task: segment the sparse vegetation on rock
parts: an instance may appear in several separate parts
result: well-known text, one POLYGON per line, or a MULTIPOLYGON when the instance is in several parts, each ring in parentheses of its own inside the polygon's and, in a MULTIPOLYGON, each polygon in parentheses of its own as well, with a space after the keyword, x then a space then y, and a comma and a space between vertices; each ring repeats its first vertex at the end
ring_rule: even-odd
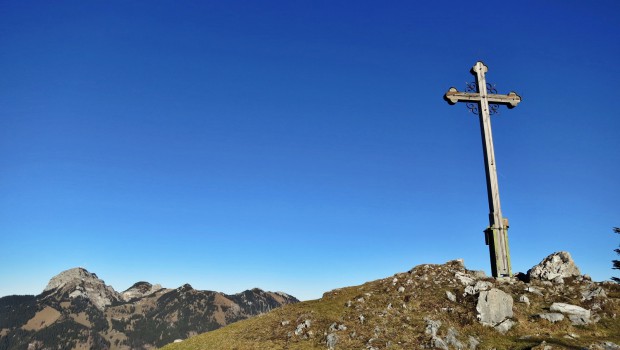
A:
POLYGON ((461 261, 457 260, 440 265, 420 265, 407 272, 357 286, 338 289, 325 293, 321 299, 285 306, 269 313, 191 338, 179 343, 167 345, 163 350, 235 349, 424 349, 610 349, 620 343, 620 286, 611 282, 593 283, 588 276, 575 274, 575 265, 568 253, 560 252, 547 257, 535 268, 544 278, 529 278, 523 273, 520 278, 500 279, 488 278, 479 272, 467 270, 461 261), (481 299, 489 299, 489 295, 496 295, 499 301, 478 309, 481 299), (491 315, 481 316, 481 309, 485 307, 491 315))

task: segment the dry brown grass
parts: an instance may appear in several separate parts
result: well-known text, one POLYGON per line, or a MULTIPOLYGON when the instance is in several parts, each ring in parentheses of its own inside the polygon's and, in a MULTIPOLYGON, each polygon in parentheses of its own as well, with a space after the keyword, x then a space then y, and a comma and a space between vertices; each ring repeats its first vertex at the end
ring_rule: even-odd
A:
MULTIPOLYGON (((428 344, 431 337, 425 333, 427 318, 443 322, 437 334, 445 340, 448 329, 452 327, 459 332, 458 338, 467 349, 469 337, 475 337, 480 343, 478 349, 529 349, 545 341, 556 349, 580 349, 598 341, 605 340, 620 343, 620 300, 616 297, 610 297, 605 300, 582 301, 578 281, 569 281, 559 289, 545 285, 532 283, 543 291, 543 296, 525 292, 526 283, 514 280, 509 283, 502 283, 489 279, 496 287, 512 295, 515 300, 513 320, 518 323, 506 335, 502 335, 492 328, 480 325, 476 318, 477 296, 463 296, 464 286, 454 278, 454 272, 463 268, 457 263, 448 263, 443 265, 425 265, 417 267, 411 271, 358 286, 339 289, 324 294, 321 299, 286 306, 255 318, 238 322, 218 330, 190 338, 180 343, 167 345, 164 350, 228 349, 232 350, 259 349, 326 349, 326 341, 328 333, 334 333, 339 338, 335 349, 365 349, 371 346, 377 349, 416 349, 428 344), (568 319, 554 324, 532 316, 546 311, 551 304, 560 301, 591 308, 598 304, 602 307, 596 313, 602 319, 597 323, 586 326, 572 326, 568 319), (298 325, 307 320, 311 320, 311 326, 300 334, 295 334, 298 325), (527 294, 531 305, 516 302, 520 294, 527 294), (449 301, 446 296, 446 290, 458 296, 456 302, 449 301), (345 330, 329 330, 332 324, 347 326, 345 330)), ((604 288, 613 296, 620 290, 620 286, 609 285, 604 288)))

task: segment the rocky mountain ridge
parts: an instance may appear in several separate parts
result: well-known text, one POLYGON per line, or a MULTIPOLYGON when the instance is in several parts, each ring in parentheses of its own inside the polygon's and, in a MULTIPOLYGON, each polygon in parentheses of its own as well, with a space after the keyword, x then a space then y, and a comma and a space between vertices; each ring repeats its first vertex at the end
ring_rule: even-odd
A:
POLYGON ((511 278, 488 278, 483 272, 466 269, 462 260, 454 260, 441 265, 425 264, 387 278, 369 282, 362 285, 338 289, 328 292, 319 300, 288 305, 257 318, 253 318, 164 347, 164 350, 237 349, 365 349, 369 350, 390 349, 494 350, 501 349, 519 349, 548 350, 559 349, 620 350, 620 285, 612 282, 594 282, 587 274, 583 276, 567 251, 549 255, 526 273, 520 273, 511 278))
POLYGON ((182 339, 269 311, 286 304, 299 302, 296 298, 281 292, 266 292, 257 288, 232 295, 211 291, 197 290, 186 284, 175 289, 169 289, 146 282, 138 282, 120 294, 94 274, 82 268, 74 268, 62 272, 51 279, 42 293, 36 296, 9 296, 0 298, 0 350, 24 349, 31 350, 57 349, 153 349, 177 339, 182 339))

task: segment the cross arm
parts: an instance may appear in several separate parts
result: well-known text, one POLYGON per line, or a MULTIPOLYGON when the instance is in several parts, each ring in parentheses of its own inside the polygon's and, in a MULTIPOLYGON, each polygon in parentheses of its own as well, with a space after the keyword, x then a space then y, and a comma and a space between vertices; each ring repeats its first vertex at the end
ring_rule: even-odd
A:
MULTIPOLYGON (((481 97, 479 93, 459 92, 456 88, 452 87, 444 94, 444 98, 448 103, 452 105, 458 102, 477 102, 481 101, 481 97)), ((510 93, 506 95, 496 94, 488 94, 487 97, 489 103, 494 104, 500 104, 507 105, 508 108, 512 108, 516 107, 519 102, 521 102, 521 97, 514 92, 510 92, 510 93)))

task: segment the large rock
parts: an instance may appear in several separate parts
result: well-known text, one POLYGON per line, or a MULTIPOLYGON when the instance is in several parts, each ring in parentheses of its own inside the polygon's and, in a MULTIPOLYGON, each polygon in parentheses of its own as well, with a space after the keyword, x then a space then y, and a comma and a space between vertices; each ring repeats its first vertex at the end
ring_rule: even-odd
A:
POLYGON ((491 326, 495 327, 513 316, 513 300, 510 295, 498 289, 494 288, 487 291, 481 291, 478 300, 476 308, 478 314, 478 318, 481 323, 486 326, 491 326))
POLYGON ((553 303, 550 308, 550 311, 555 312, 559 312, 563 314, 567 314, 573 325, 585 325, 590 323, 591 311, 578 306, 564 303, 553 303))
POLYGON ((558 276, 561 280, 562 278, 581 276, 579 269, 575 264, 571 256, 568 252, 561 251, 551 254, 527 272, 530 279, 535 279, 551 281, 559 281, 558 276))

